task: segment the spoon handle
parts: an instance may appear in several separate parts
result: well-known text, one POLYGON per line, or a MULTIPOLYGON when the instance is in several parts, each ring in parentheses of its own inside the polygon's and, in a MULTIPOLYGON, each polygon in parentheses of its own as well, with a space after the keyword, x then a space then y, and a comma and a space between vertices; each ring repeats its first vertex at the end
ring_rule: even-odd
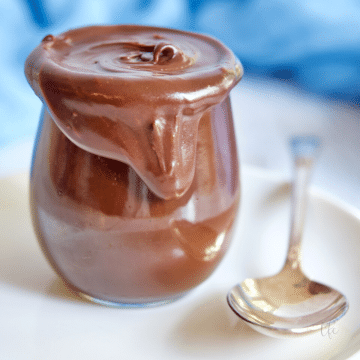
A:
POLYGON ((307 194, 308 186, 314 164, 317 157, 320 146, 320 138, 316 136, 296 136, 290 140, 290 145, 294 163, 294 177, 292 187, 292 194, 291 203, 292 207, 291 220, 291 226, 288 252, 285 266, 290 265, 293 269, 301 267, 301 243, 305 217, 307 201, 307 194))

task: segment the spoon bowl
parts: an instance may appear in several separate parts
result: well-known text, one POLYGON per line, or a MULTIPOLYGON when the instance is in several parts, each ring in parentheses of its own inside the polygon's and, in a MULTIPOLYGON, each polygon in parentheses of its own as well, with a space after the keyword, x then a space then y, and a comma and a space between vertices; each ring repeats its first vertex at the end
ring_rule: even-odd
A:
POLYGON ((303 272, 301 268, 301 241, 306 207, 307 189, 312 168, 315 161, 320 142, 319 138, 311 136, 312 137, 295 137, 291 142, 291 148, 294 156, 295 174, 292 189, 292 214, 290 238, 288 252, 284 267, 279 273, 273 276, 256 279, 249 278, 234 286, 228 293, 227 300, 230 307, 238 316, 256 330, 266 335, 277 337, 291 337, 308 334, 318 331, 340 319, 348 309, 347 299, 338 291, 320 283, 310 280, 303 272))
POLYGON ((290 337, 309 334, 320 330, 328 324, 338 320, 344 315, 348 307, 346 299, 340 292, 327 286, 309 279, 299 270, 295 270, 285 267, 280 273, 274 276, 258 279, 247 279, 232 288, 227 297, 228 303, 234 312, 256 330, 266 335, 277 337, 290 337))

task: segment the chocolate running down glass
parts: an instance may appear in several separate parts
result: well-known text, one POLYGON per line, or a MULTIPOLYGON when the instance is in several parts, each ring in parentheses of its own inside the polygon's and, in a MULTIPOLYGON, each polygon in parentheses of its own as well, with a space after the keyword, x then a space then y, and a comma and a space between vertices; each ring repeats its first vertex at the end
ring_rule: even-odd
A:
POLYGON ((241 65, 231 51, 218 41, 207 36, 161 28, 137 26, 94 26, 69 31, 57 36, 48 35, 28 57, 25 70, 28 81, 44 105, 34 151, 31 175, 31 202, 33 222, 41 246, 51 264, 69 287, 91 300, 105 304, 141 306, 164 303, 178 298, 208 278, 222 259, 229 244, 230 235, 239 205, 240 191, 238 162, 229 93, 244 74, 241 65))

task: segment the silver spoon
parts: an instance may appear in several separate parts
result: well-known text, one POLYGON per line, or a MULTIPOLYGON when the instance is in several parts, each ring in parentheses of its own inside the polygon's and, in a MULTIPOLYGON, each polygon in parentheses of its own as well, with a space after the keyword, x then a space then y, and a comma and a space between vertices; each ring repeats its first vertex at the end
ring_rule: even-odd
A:
POLYGON ((289 337, 307 334, 317 331, 340 319, 348 309, 348 303, 345 297, 337 291, 325 285, 312 281, 305 276, 301 268, 301 257, 300 248, 306 209, 307 188, 320 143, 320 139, 314 136, 294 137, 290 144, 294 159, 295 176, 292 188, 292 217, 290 238, 288 252, 284 267, 277 275, 259 279, 247 279, 232 288, 227 297, 228 303, 235 313, 257 331, 275 337, 289 337))

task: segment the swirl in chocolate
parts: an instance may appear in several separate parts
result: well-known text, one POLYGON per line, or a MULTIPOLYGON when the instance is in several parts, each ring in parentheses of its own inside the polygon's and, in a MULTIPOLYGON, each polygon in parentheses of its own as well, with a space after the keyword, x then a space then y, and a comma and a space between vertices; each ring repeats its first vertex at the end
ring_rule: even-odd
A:
POLYGON ((58 36, 48 35, 38 47, 28 57, 26 65, 26 75, 29 82, 46 107, 59 128, 74 144, 93 154, 121 161, 131 166, 151 190, 159 197, 168 199, 182 196, 191 185, 194 174, 197 137, 199 120, 207 109, 223 101, 242 76, 242 67, 231 51, 218 41, 208 36, 160 28, 122 25, 102 27, 97 26, 68 31, 58 36))
MULTIPOLYGON (((101 67, 101 71, 120 72, 129 72, 133 71, 139 75, 139 71, 152 71, 168 73, 185 69, 194 62, 194 58, 186 55, 183 51, 173 45, 163 42, 151 45, 142 43, 130 42, 113 42, 93 46, 82 53, 83 57, 89 68, 94 64, 94 72, 97 72, 97 66, 101 67)), ((194 51, 188 51, 189 54, 194 51)))

